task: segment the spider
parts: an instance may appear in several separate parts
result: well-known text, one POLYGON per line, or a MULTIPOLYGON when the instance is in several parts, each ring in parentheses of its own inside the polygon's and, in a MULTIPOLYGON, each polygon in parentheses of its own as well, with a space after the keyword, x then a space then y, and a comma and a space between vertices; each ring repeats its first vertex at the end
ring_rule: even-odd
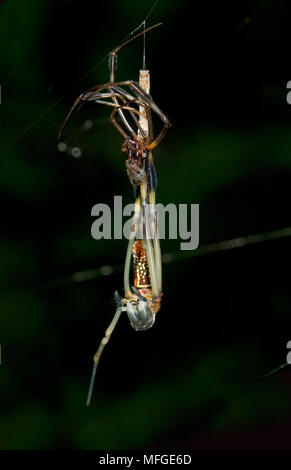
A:
POLYGON ((124 272, 124 295, 122 299, 116 291, 115 298, 117 306, 115 314, 104 336, 94 357, 94 363, 86 405, 90 404, 97 367, 101 355, 105 346, 108 342, 122 312, 126 312, 131 325, 136 331, 142 331, 151 328, 154 323, 156 314, 159 310, 162 296, 162 279, 161 256, 157 227, 157 215, 155 207, 155 195, 157 180, 152 154, 152 150, 159 145, 171 124, 167 117, 154 102, 149 92, 150 82, 149 71, 141 69, 139 83, 132 80, 115 82, 115 73, 117 66, 117 54, 120 49, 142 35, 162 24, 160 23, 146 29, 113 50, 109 56, 109 67, 110 79, 108 83, 96 86, 82 94, 77 98, 67 116, 59 132, 60 139, 65 126, 75 108, 80 104, 91 101, 113 107, 110 120, 125 140, 121 149, 127 154, 126 167, 129 178, 134 188, 135 196, 135 207, 130 236, 126 256, 124 272), (153 133, 152 111, 158 116, 163 124, 162 129, 155 137, 153 133), (130 264, 133 256, 133 284, 130 288, 130 264), (137 238, 138 228, 142 233, 142 239, 137 238), (128 92, 125 87, 129 88, 128 92))

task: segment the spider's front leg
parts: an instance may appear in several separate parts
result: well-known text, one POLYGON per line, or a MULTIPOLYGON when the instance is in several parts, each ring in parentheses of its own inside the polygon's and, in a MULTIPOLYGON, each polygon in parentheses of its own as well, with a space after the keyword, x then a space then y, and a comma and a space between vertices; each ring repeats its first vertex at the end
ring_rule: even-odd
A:
MULTIPOLYGON (((150 140, 150 142, 147 147, 147 150, 152 150, 157 147, 164 137, 167 131, 171 126, 171 124, 168 118, 155 103, 150 95, 146 93, 140 86, 137 82, 131 80, 129 81, 121 82, 116 85, 123 86, 129 86, 140 100, 145 108, 146 110, 146 105, 154 112, 159 116, 161 120, 164 124, 163 128, 156 138, 150 140)), ((151 119, 148 119, 150 123, 151 123, 151 119)))

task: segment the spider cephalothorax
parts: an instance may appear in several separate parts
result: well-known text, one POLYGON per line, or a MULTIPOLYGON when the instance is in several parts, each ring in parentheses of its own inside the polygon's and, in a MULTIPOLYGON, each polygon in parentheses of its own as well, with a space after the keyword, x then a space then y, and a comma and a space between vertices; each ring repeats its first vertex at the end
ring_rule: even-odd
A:
POLYGON ((146 181, 146 172, 144 166, 145 159, 148 157, 149 152, 145 150, 145 147, 142 140, 138 141, 134 141, 127 138, 121 150, 127 154, 127 159, 125 162, 128 176, 133 186, 139 186, 146 181))

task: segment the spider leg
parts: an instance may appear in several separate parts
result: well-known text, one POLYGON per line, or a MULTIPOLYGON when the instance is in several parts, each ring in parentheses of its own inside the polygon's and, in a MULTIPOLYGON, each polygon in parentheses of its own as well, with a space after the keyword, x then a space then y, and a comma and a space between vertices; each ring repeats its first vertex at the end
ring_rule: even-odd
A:
POLYGON ((135 242, 141 215, 141 202, 140 197, 137 197, 135 201, 134 216, 133 214, 131 230, 129 238, 128 245, 125 262, 124 271, 124 289, 125 297, 128 298, 133 295, 132 294, 130 286, 130 266, 132 255, 134 242, 135 242))
POLYGON ((107 87, 107 84, 103 85, 101 85, 95 86, 80 95, 79 96, 75 101, 69 112, 66 117, 61 127, 58 136, 59 141, 62 137, 63 131, 67 123, 73 112, 80 102, 81 103, 83 102, 81 101, 86 101, 90 100, 90 97, 95 95, 94 94, 100 90, 101 90, 107 87))
MULTIPOLYGON (((123 110, 127 110, 130 114, 135 124, 145 138, 145 134, 139 123, 139 121, 136 117, 137 111, 131 106, 127 106, 127 105, 137 101, 133 96, 126 92, 121 88, 117 88, 111 83, 99 86, 83 94, 80 101, 92 101, 92 100, 96 103, 102 104, 113 107, 118 110, 118 113, 124 125, 132 136, 134 138, 136 138, 136 134, 130 125, 124 114, 123 110), (111 98, 113 102, 107 101, 102 101, 107 98, 111 98), (102 92, 103 89, 110 90, 109 92, 102 92), (118 99, 122 101, 122 104, 119 103, 118 99)), ((111 121, 122 135, 125 137, 128 134, 121 132, 121 128, 116 121, 115 117, 116 111, 114 110, 111 116, 111 121)))
POLYGON ((168 130, 168 127, 166 126, 165 125, 157 137, 147 146, 147 150, 151 151, 152 150, 157 147, 162 140, 165 136, 168 130))
MULTIPOLYGON (((140 96, 148 105, 160 118, 164 124, 163 128, 156 138, 154 140, 150 139, 150 143, 147 147, 148 150, 152 150, 159 145, 159 144, 164 137, 167 131, 171 126, 171 124, 168 118, 153 101, 150 95, 147 95, 139 85, 139 84, 133 81, 127 85, 136 92, 138 96, 140 96)), ((148 121, 151 122, 151 119, 148 121)))
MULTIPOLYGON (((129 137, 119 124, 117 122, 115 118, 115 114, 120 111, 122 112, 122 120, 124 124, 130 132, 131 133, 134 140, 138 138, 136 133, 133 130, 124 115, 123 111, 128 111, 136 124, 138 129, 141 131, 143 136, 145 137, 145 133, 134 115, 142 116, 142 114, 136 109, 131 106, 127 106, 126 104, 118 104, 118 101, 114 106, 115 108, 111 115, 110 119, 112 123, 122 135, 125 139, 129 138, 129 137)), ((140 100, 134 99, 134 100, 138 105, 139 103, 142 105, 144 104, 138 101, 140 100)), ((120 96, 118 98, 122 99, 120 96)))
POLYGON ((114 316, 112 320, 105 333, 105 335, 101 341, 99 346, 93 358, 93 368, 89 388, 86 405, 89 406, 90 404, 93 390, 95 379, 97 367, 102 353, 105 346, 108 342, 110 338, 113 331, 114 330, 122 312, 126 310, 125 309, 119 296, 116 291, 115 296, 118 303, 116 311, 114 316))
POLYGON ((81 101, 83 95, 80 95, 75 101, 69 112, 66 117, 62 125, 58 134, 58 139, 60 140, 62 136, 63 132, 64 129, 70 117, 74 110, 81 101))
MULTIPOLYGON (((124 109, 123 105, 120 105, 116 97, 113 97, 112 99, 115 104, 119 106, 116 109, 123 123, 130 133, 134 139, 136 138, 136 134, 130 125, 128 121, 125 117, 123 110, 124 109)), ((112 116, 111 122, 115 125, 114 122, 117 124, 115 117, 115 110, 114 110, 111 116, 112 116)), ((125 101, 123 97, 121 96, 119 96, 119 98, 125 105, 125 101)), ((130 115, 133 116, 133 115, 132 111, 129 111, 130 115)))
MULTIPOLYGON (((164 124, 163 128, 156 138, 152 142, 150 139, 150 143, 146 149, 150 150, 154 149, 161 141, 164 137, 167 131, 171 126, 171 124, 168 118, 160 109, 154 102, 151 97, 151 96, 144 92, 144 91, 137 82, 131 80, 115 83, 115 87, 118 91, 120 86, 127 86, 132 89, 143 104, 143 106, 147 105, 150 109, 158 115, 164 124)), ((148 121, 151 122, 151 119, 148 121)))
MULTIPOLYGON (((130 139, 128 135, 118 123, 116 120, 115 115, 119 110, 118 106, 117 108, 116 106, 115 108, 110 116, 110 120, 111 122, 122 136, 126 139, 130 139)), ((130 128, 133 136, 134 138, 135 134, 131 128, 130 128)), ((125 121, 128 125, 130 127, 126 120, 125 121)))
MULTIPOLYGON (((112 90, 118 93, 120 99, 123 101, 124 105, 127 101, 131 106, 133 103, 137 104, 137 100, 131 95, 130 95, 121 88, 117 87, 113 84, 112 89, 112 90)), ((135 108, 132 108, 132 111, 129 111, 132 119, 133 119, 138 129, 144 138, 146 135, 141 125, 140 124, 139 119, 136 118, 135 114, 137 114, 135 108)), ((140 113, 138 116, 139 116, 140 119, 140 113)))

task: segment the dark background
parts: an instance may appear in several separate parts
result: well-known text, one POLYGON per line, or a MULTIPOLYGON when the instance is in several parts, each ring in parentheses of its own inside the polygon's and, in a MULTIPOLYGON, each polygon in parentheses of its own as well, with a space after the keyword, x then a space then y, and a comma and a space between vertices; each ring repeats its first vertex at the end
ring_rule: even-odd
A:
MULTIPOLYGON (((123 195, 124 204, 133 201, 133 193, 125 172, 122 138, 110 124, 108 108, 89 105, 74 114, 62 138, 70 148, 79 147, 83 153, 79 159, 58 150, 57 132, 76 96, 94 85, 108 81, 107 53, 120 43, 147 15, 153 2, 127 0, 106 2, 68 1, 2 1, 0 7, 0 81, 1 85, 0 174, 1 239, 0 244, 0 340, 1 344, 0 391, 0 449, 25 449, 244 448, 290 448, 291 416, 291 376, 289 370, 262 381, 259 377, 286 361, 286 344, 290 337, 290 239, 285 238, 197 256, 191 251, 179 258, 179 241, 162 241, 162 253, 173 253, 169 263, 164 263, 162 308, 153 329, 137 334, 123 316, 101 360, 91 408, 85 407, 92 357, 114 313, 113 292, 117 289, 122 293, 122 270, 127 240, 93 240, 90 233, 92 205, 101 202, 113 205, 113 195, 123 195), (93 279, 83 282, 73 273, 92 270, 93 279), (102 276, 99 267, 117 265, 111 276, 102 276), (93 120, 93 127, 86 132, 82 126, 87 119, 93 120)), ((204 2, 160 0, 146 25, 162 21, 164 26, 146 35, 147 64, 151 72, 153 98, 174 124, 155 153, 159 181, 157 199, 163 203, 200 204, 200 245, 281 229, 290 225, 291 141, 291 108, 286 101, 286 84, 291 78, 290 2, 272 1, 204 2)), ((117 80, 136 79, 143 60, 141 39, 120 51, 117 80)))

